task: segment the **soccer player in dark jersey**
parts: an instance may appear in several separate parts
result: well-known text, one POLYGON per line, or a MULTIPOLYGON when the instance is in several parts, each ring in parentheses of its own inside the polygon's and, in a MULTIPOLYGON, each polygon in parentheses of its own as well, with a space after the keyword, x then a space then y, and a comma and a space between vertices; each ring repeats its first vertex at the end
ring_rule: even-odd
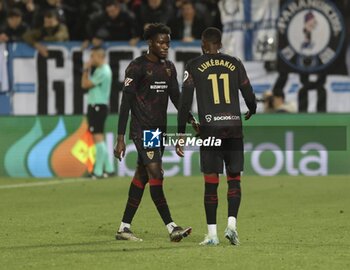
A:
MULTIPOLYGON (((234 57, 220 53, 221 43, 221 32, 216 28, 206 28, 202 35, 202 45, 203 55, 192 60, 188 63, 185 72, 183 86, 180 100, 178 120, 178 133, 185 133, 186 125, 186 116, 191 108, 194 90, 196 91, 201 140, 210 137, 221 139, 221 146, 204 146, 200 147, 201 170, 204 174, 205 186, 204 202, 208 229, 208 234, 200 245, 215 245, 219 244, 216 225, 216 214, 218 203, 217 191, 219 180, 219 174, 223 173, 223 165, 225 164, 227 177, 228 189, 227 195, 228 205, 228 224, 224 234, 234 246, 239 244, 236 221, 241 198, 240 173, 243 169, 243 147, 241 113, 239 104, 239 89, 249 110, 244 116, 247 121, 256 111, 256 98, 242 62, 234 57)), ((183 146, 177 145, 176 149, 179 156, 184 156, 183 146)))
MULTIPOLYGON (((130 226, 133 218, 141 201, 144 191, 145 185, 149 182, 151 197, 161 217, 169 232, 171 241, 177 242, 191 233, 191 227, 185 228, 176 225, 172 219, 166 199, 163 190, 163 181, 162 158, 164 147, 148 147, 143 145, 143 132, 149 130, 155 130, 153 134, 157 136, 162 133, 166 132, 167 118, 167 110, 169 97, 177 109, 180 95, 175 66, 172 62, 166 59, 170 44, 170 29, 166 26, 162 24, 150 24, 144 33, 144 37, 148 42, 149 48, 147 54, 137 58, 130 63, 126 70, 118 127, 118 134, 117 143, 114 150, 115 157, 120 160, 124 157, 126 148, 124 138, 130 109, 131 111, 130 137, 133 141, 138 152, 138 162, 135 174, 131 183, 127 203, 120 227, 116 235, 116 240, 130 240, 137 241, 142 240, 131 233, 130 226)), ((195 125, 195 119, 187 112, 187 118, 195 125)))

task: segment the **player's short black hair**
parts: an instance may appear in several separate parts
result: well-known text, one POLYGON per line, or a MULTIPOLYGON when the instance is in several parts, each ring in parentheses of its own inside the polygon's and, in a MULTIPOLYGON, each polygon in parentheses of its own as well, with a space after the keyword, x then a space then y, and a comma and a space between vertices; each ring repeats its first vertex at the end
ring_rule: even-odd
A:
POLYGON ((149 24, 144 31, 144 32, 143 36, 145 40, 149 40, 156 36, 158 34, 166 34, 170 35, 171 33, 171 31, 169 27, 164 24, 160 23, 151 23, 153 24, 149 24))
POLYGON ((10 9, 8 13, 8 18, 13 17, 22 17, 23 15, 22 11, 21 10, 17 8, 12 8, 14 9, 10 9))
POLYGON ((221 42, 222 35, 221 31, 217 28, 213 27, 209 27, 205 29, 202 34, 202 39, 211 43, 218 44, 222 43, 221 42))

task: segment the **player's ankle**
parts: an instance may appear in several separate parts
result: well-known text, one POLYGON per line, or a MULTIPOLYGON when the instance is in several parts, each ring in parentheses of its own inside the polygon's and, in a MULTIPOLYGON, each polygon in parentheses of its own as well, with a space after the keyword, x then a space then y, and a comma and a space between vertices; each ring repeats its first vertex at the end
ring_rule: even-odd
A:
POLYGON ((166 227, 169 233, 170 234, 173 230, 176 226, 177 227, 176 223, 175 222, 171 222, 167 224, 166 227))
POLYGON ((215 224, 208 224, 208 236, 211 237, 217 237, 217 225, 215 224))
POLYGON ((229 216, 228 219, 228 223, 227 225, 229 228, 236 229, 237 223, 237 219, 235 217, 231 216, 229 216))
POLYGON ((121 222, 118 232, 121 232, 125 229, 123 228, 127 228, 130 229, 131 225, 132 224, 128 223, 121 222))

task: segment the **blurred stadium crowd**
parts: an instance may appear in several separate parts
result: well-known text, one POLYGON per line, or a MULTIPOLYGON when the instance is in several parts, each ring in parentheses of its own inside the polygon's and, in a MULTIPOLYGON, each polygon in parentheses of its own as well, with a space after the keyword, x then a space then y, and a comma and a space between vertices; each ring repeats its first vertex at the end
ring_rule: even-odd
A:
MULTIPOLYGON (((208 26, 213 26, 221 28, 220 14, 216 0, 145 0, 96 0, 92 1, 78 0, 0 0, 0 42, 23 41, 33 45, 40 41, 65 41, 69 40, 84 41, 84 46, 88 46, 90 42, 94 45, 100 45, 104 40, 113 41, 129 41, 130 45, 135 45, 142 36, 143 30, 149 23, 160 22, 169 25, 172 29, 172 39, 190 42, 199 38, 202 31, 208 26)), ((45 54, 44 50, 38 46, 39 52, 45 54)))

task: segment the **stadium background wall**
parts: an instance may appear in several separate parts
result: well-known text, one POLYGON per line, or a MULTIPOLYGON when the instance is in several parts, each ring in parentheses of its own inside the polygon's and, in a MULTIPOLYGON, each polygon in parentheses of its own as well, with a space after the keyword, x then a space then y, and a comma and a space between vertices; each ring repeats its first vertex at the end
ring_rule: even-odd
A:
MULTIPOLYGON (((42 57, 31 47, 23 43, 14 43, 0 46, 0 54, 4 54, 1 50, 8 50, 7 64, 0 59, 1 74, 0 79, 0 115, 61 115, 84 114, 87 108, 85 91, 80 86, 82 62, 88 59, 89 51, 82 52, 78 41, 62 43, 48 44, 49 56, 46 60, 42 57)), ((107 51, 107 60, 113 71, 112 93, 110 103, 111 113, 117 113, 120 99, 120 92, 124 78, 124 71, 130 61, 147 50, 146 44, 141 43, 136 47, 131 47, 125 42, 111 42, 105 44, 107 51)), ((327 112, 350 112, 350 76, 336 74, 327 76, 325 87, 327 92, 327 112)), ((273 88, 280 75, 276 70, 266 70, 263 61, 244 61, 248 73, 256 95, 260 98, 264 92, 273 88)), ((185 64, 190 59, 197 56, 201 53, 200 45, 197 41, 192 43, 172 42, 169 57, 175 64, 179 82, 182 82, 185 64)), ((282 88, 286 96, 286 101, 295 103, 298 99, 298 92, 302 85, 299 74, 291 72, 287 75, 285 84, 282 88)), ((316 91, 309 91, 309 97, 308 112, 316 112, 316 91)), ((176 113, 175 107, 169 106, 169 112, 176 113)), ((263 111, 263 107, 260 103, 258 107, 259 112, 263 111)), ((241 109, 246 110, 245 106, 241 100, 241 109)), ((283 68, 278 71, 283 73, 283 68)))
MULTIPOLYGON (((341 174, 350 174, 350 136, 348 132, 350 125, 350 114, 265 114, 254 116, 250 121, 245 123, 245 174, 254 175, 307 175, 311 176, 341 174)), ((0 118, 0 176, 49 178, 54 177, 80 177, 87 173, 84 146, 75 148, 87 129, 85 116, 6 116, 0 118)), ((179 159, 172 148, 168 148, 165 153, 163 163, 166 176, 184 175, 186 176, 199 175, 199 157, 198 150, 194 149, 187 151, 185 159, 179 159)), ((137 156, 133 144, 128 140, 126 158, 121 163, 114 160, 112 155, 117 119, 117 115, 109 115, 106 125, 106 139, 110 158, 113 162, 117 175, 122 176, 133 176, 137 156)), ((168 121, 170 127, 169 134, 176 123, 176 114, 171 114, 168 121)))

